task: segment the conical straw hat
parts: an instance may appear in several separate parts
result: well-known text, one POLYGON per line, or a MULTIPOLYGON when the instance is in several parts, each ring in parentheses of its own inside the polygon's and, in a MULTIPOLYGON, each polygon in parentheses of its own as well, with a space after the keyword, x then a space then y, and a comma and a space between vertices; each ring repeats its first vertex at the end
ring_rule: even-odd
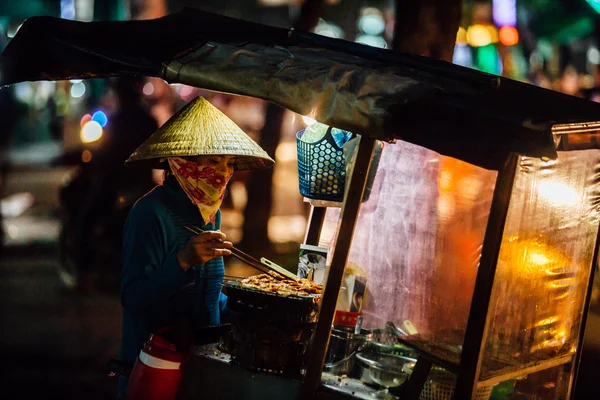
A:
POLYGON ((228 117, 202 97, 197 97, 172 117, 144 142, 127 160, 125 164, 137 164, 160 169, 165 167, 161 160, 168 157, 179 157, 205 155, 236 155, 235 170, 246 170, 270 167, 274 164, 274 160, 254 141, 228 117))

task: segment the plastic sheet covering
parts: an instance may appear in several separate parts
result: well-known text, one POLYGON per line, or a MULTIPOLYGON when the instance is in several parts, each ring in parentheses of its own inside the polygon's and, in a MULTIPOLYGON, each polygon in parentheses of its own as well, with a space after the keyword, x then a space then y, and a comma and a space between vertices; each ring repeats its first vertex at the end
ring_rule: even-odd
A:
POLYGON ((546 360, 574 352, 579 334, 585 292, 589 277, 598 227, 598 213, 600 202, 600 150, 587 150, 583 151, 560 152, 557 160, 547 162, 522 156, 515 181, 495 278, 490 307, 491 319, 482 367, 483 377, 498 374, 505 368, 513 368, 521 364, 546 360))
POLYGON ((410 338, 433 346, 426 346, 433 354, 457 363, 464 336, 480 253, 488 218, 497 173, 482 169, 405 142, 384 145, 369 199, 361 207, 349 258, 349 264, 367 271, 367 293, 363 310, 365 328, 383 328, 388 320, 415 335, 410 338), (448 356, 447 348, 456 350, 448 356))
POLYGON ((320 49, 309 49, 296 46, 282 47, 267 47, 257 44, 223 44, 210 42, 188 55, 167 65, 164 74, 166 81, 181 81, 194 86, 232 93, 238 93, 264 99, 278 98, 278 104, 329 125, 353 132, 367 133, 384 140, 383 126, 387 108, 398 101, 398 94, 402 93, 403 102, 408 102, 434 94, 436 89, 432 84, 407 77, 398 76, 394 69, 373 63, 369 65, 361 65, 358 58, 351 59, 341 53, 335 53, 320 49))

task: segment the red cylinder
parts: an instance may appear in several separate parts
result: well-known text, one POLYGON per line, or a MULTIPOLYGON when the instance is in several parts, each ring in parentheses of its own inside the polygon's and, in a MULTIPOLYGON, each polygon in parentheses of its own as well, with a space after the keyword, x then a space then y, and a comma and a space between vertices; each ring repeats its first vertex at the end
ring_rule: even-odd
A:
POLYGON ((178 391, 182 374, 182 364, 186 356, 185 354, 177 353, 174 345, 168 342, 156 334, 152 334, 140 352, 130 376, 125 399, 128 400, 175 400, 178 391))

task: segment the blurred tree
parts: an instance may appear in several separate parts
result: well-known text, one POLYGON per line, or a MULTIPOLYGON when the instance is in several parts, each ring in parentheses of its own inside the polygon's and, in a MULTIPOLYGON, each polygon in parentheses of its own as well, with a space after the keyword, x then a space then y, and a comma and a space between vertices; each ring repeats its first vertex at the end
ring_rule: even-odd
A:
POLYGON ((581 70, 585 70, 585 61, 581 62, 581 57, 577 54, 578 52, 572 44, 595 36, 596 41, 600 40, 598 26, 600 22, 600 17, 586 0, 519 0, 518 5, 522 15, 527 16, 519 20, 520 30, 524 33, 522 42, 526 57, 529 57, 530 53, 541 48, 541 43, 547 43, 549 47, 554 45, 556 54, 545 56, 546 66, 546 72, 555 77, 562 74, 569 65, 574 65, 581 70))
POLYGON ((531 15, 531 19, 529 23, 536 36, 546 38, 563 44, 589 35, 593 30, 593 20, 597 17, 591 6, 584 0, 575 1, 571 0, 519 0, 519 7, 523 8, 529 11, 531 15))
POLYGON ((26 19, 35 16, 60 16, 60 3, 55 0, 38 0, 16 1, 0 1, 0 17, 21 23, 26 19))
POLYGON ((455 41, 461 17, 462 5, 462 0, 407 0, 403 1, 396 1, 396 18, 394 38, 392 46, 392 50, 451 61, 454 50, 455 41))
MULTIPOLYGON (((273 248, 268 236, 268 222, 273 202, 272 192, 273 182, 273 168, 262 171, 257 171, 249 175, 247 184, 248 200, 244 212, 244 218, 243 235, 240 247, 250 249, 254 252, 259 253, 270 252, 273 248)), ((270 102, 266 111, 265 125, 261 131, 258 143, 267 153, 274 157, 275 151, 280 143, 284 109, 270 102)), ((317 24, 325 5, 325 0, 306 0, 302 6, 300 14, 293 27, 302 31, 312 31, 317 24)))

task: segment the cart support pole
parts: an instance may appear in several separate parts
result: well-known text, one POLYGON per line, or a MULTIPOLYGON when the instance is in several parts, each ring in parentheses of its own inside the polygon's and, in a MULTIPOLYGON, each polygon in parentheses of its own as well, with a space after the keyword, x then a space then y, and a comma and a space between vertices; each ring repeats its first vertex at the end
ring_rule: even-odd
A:
POLYGON ((473 296, 478 301, 472 301, 470 309, 460 362, 459 372, 453 399, 458 400, 475 398, 476 386, 479 377, 481 365, 481 353, 485 344, 490 317, 488 312, 500 249, 514 181, 520 156, 513 154, 508 157, 503 169, 498 174, 486 230, 480 262, 477 273, 473 296))
POLYGON ((584 340, 586 324, 594 285, 594 280, 599 261, 600 253, 600 226, 596 238, 596 242, 591 264, 590 269, 591 269, 583 309, 581 323, 579 329, 579 338, 577 350, 571 367, 573 371, 569 382, 567 399, 573 399, 574 397, 579 370, 584 340))
POLYGON ((331 263, 328 267, 326 275, 325 287, 321 303, 318 322, 308 354, 307 372, 300 396, 301 400, 313 400, 320 385, 322 370, 330 338, 332 323, 350 247, 369 171, 370 163, 373 154, 375 143, 374 139, 362 136, 360 141, 353 171, 348 182, 349 187, 342 209, 331 263))

